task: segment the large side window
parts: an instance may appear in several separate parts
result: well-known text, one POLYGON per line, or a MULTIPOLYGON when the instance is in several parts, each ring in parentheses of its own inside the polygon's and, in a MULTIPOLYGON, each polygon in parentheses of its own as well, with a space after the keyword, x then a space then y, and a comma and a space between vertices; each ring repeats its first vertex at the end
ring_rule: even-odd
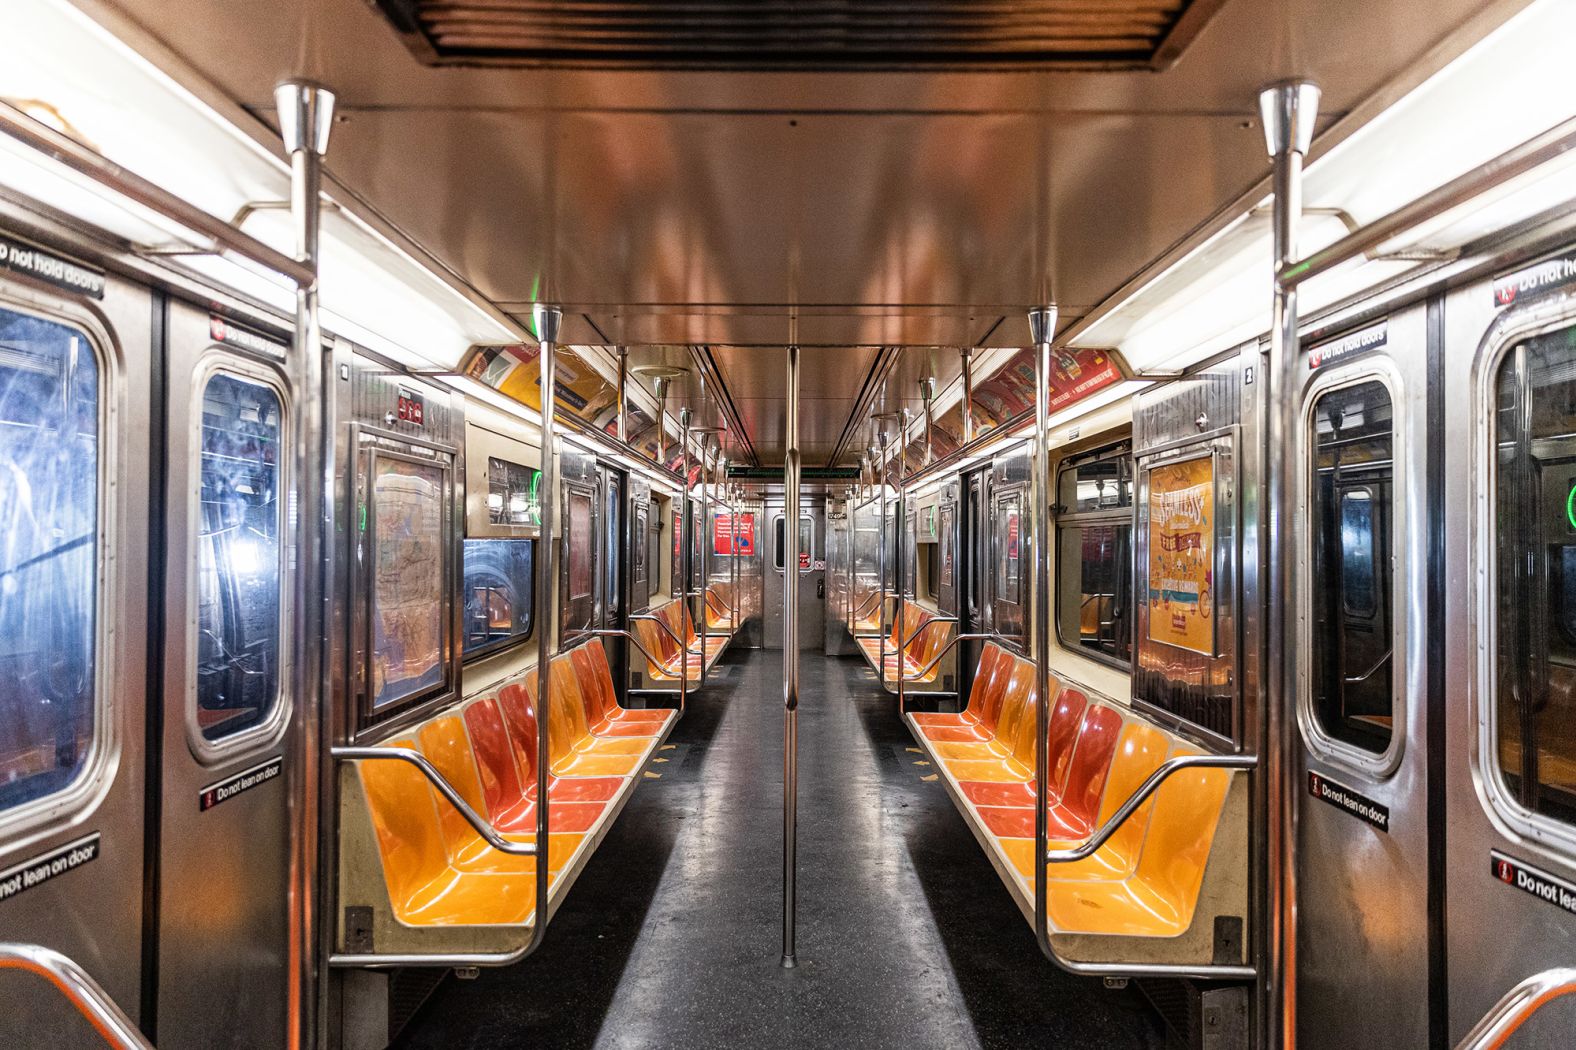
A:
POLYGON ((99 366, 86 334, 65 325, 0 308, 0 683, 0 811, 62 791, 78 777, 89 755, 95 731, 99 457, 99 366))
POLYGON ((210 376, 202 394, 197 565, 196 725, 206 741, 219 740, 267 721, 280 698, 281 534, 280 466, 283 432, 281 399, 275 388, 228 372, 210 376))
POLYGON ((534 614, 534 539, 465 539, 463 546, 463 656, 469 658, 496 652, 525 640, 531 633, 534 614))
POLYGON ((1571 629, 1576 600, 1576 326, 1518 342, 1506 355, 1496 377, 1495 459, 1494 480, 1497 608, 1495 726, 1498 773, 1510 795, 1529 811, 1576 825, 1576 640, 1571 629))
POLYGON ((1126 665, 1131 662, 1132 635, 1133 509, 1134 473, 1130 444, 1121 442, 1066 461, 1057 474, 1056 608, 1059 639, 1065 647, 1126 665))
POLYGON ((1373 379, 1329 390, 1316 398, 1312 413, 1313 478, 1308 510, 1311 612, 1310 683, 1313 715, 1321 731, 1332 739, 1379 755, 1387 751, 1394 732, 1391 542, 1394 490, 1392 397, 1385 383, 1373 379))

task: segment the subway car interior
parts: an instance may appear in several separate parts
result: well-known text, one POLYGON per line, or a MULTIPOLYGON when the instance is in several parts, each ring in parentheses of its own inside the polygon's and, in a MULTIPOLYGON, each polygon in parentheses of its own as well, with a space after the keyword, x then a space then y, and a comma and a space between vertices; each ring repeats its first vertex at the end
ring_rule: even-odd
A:
POLYGON ((1576 1048, 1576 648, 1576 0, 6 0, 0 36, 0 1046, 273 1050, 800 1047, 1152 1050, 1479 1050, 1576 1048))

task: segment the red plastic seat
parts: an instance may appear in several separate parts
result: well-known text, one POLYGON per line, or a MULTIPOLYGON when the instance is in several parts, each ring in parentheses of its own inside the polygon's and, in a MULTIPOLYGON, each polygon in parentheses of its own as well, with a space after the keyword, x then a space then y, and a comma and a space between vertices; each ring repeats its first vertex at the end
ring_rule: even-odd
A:
MULTIPOLYGON (((511 745, 500 706, 494 698, 489 697, 468 706, 463 715, 477 761, 487 811, 494 826, 504 833, 533 833, 536 829, 535 779, 529 785, 522 780, 516 754, 511 745)), ((551 832, 586 832, 592 829, 607 806, 602 801, 560 801, 550 788, 549 824, 551 832)))
MULTIPOLYGON (((1063 756, 1065 779, 1058 783, 1053 775, 1048 807, 1054 825, 1068 838, 1085 838, 1094 831, 1103 790, 1122 727, 1122 717, 1115 709, 1093 704, 1084 713, 1071 751, 1063 756)), ((976 804, 990 831, 1000 837, 1032 837, 1034 833, 1033 809, 1034 795, 1032 784, 964 784, 963 794, 976 804)))
MULTIPOLYGON (((537 723, 533 701, 522 684, 512 683, 501 688, 499 694, 500 706, 520 771, 520 777, 528 799, 536 796, 537 723)), ((549 797, 551 801, 587 801, 604 802, 615 798, 624 780, 618 776, 559 777, 549 775, 549 797)))

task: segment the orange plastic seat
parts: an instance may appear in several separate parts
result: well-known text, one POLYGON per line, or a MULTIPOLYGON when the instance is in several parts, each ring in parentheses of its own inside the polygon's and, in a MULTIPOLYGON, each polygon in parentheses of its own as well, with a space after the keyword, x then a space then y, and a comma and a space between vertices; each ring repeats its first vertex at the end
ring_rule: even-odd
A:
MULTIPOLYGON (((438 797, 421 771, 399 761, 362 761, 357 764, 379 850, 386 886, 395 918, 411 926, 521 924, 531 920, 535 901, 535 858, 499 854, 486 845, 447 802, 438 797), (463 831, 446 827, 439 805, 461 823, 463 831)), ((550 880, 555 880, 563 859, 554 848, 549 871, 550 880)), ((394 746, 410 747, 413 742, 399 739, 394 746)), ((569 853, 580 846, 580 836, 575 836, 569 853)))
POLYGON ((1191 769, 1172 775, 1152 797, 1147 837, 1131 876, 1117 883, 1099 879, 1079 880, 1063 877, 1052 883, 1048 898, 1048 915, 1053 928, 1067 932, 1159 937, 1174 937, 1186 932, 1192 922, 1214 836, 1230 781, 1229 771, 1213 769, 1191 769))
POLYGON ((679 682, 687 673, 688 681, 698 683, 706 663, 704 654, 690 652, 680 647, 678 639, 684 637, 675 618, 677 602, 670 602, 664 609, 649 614, 661 621, 661 625, 644 618, 635 620, 636 635, 648 655, 646 676, 654 681, 679 682))
POLYGON ((986 742, 939 742, 932 745, 937 757, 957 781, 1024 782, 1033 780, 1034 761, 1022 762, 1014 753, 1020 732, 1034 733, 1036 695, 1034 665, 1028 661, 1013 659, 1011 672, 1005 686, 1001 710, 993 737, 986 742))
MULTIPOLYGON (((456 789, 471 808, 480 815, 487 812, 477 769, 462 720, 459 716, 443 716, 423 725, 416 735, 420 749, 442 776, 456 789)), ((534 872, 536 859, 499 852, 484 840, 457 809, 439 797, 440 827, 448 847, 451 860, 457 867, 486 872, 534 872)), ((561 870, 585 836, 578 834, 550 835, 550 872, 561 870)), ((534 829, 505 834, 511 841, 534 841, 534 829)))
MULTIPOLYGON (((636 775, 649 742, 640 738, 593 737, 589 732, 581 699, 569 665, 555 660, 547 701, 550 772, 556 777, 626 777, 636 775), (632 754, 629 749, 630 744, 637 748, 632 754)), ((527 695, 535 702, 537 678, 533 670, 526 673, 524 679, 527 695)))
POLYGON ((617 703, 611 672, 600 639, 594 639, 571 651, 570 658, 586 713, 588 726, 594 735, 648 737, 659 735, 674 715, 672 711, 625 709, 617 703))
MULTIPOLYGON (((1122 717, 1116 709, 1102 705, 1090 705, 1085 708, 1069 755, 1052 753, 1052 775, 1048 798, 1084 815, 1085 822, 1092 820, 1098 808, 1104 783, 1122 726, 1122 717), (1059 762, 1065 763, 1065 775, 1058 766, 1059 762)), ((1035 787, 1032 776, 1028 781, 1017 783, 985 783, 965 782, 960 785, 963 795, 985 814, 987 809, 1014 808, 1027 810, 1031 835, 1035 787)), ((1082 698, 1082 693, 1064 688, 1063 694, 1082 698)), ((1009 831, 992 829, 996 835, 1009 836, 1009 831)))
POLYGON ((729 636, 708 635, 703 638, 695 629, 694 619, 685 603, 678 602, 672 625, 677 634, 684 638, 687 653, 704 655, 708 669, 729 643, 729 636))
MULTIPOLYGON (((1123 729, 1111 763, 1096 826, 1103 824, 1142 784, 1166 758, 1170 742, 1158 728, 1134 721, 1123 729)), ((1082 879, 1092 881, 1120 880, 1130 875, 1136 865, 1156 800, 1152 796, 1107 841, 1095 854, 1083 860, 1065 864, 1046 865, 1052 880, 1082 879)), ((1019 874, 1026 879, 1032 877, 1033 839, 1010 838, 1001 840, 1003 850, 1019 874)))
POLYGON ((1004 688, 1011 670, 1012 656, 993 642, 983 649, 965 709, 955 713, 918 712, 911 715, 927 739, 953 741, 982 741, 990 739, 994 733, 994 720, 999 711, 1004 688))

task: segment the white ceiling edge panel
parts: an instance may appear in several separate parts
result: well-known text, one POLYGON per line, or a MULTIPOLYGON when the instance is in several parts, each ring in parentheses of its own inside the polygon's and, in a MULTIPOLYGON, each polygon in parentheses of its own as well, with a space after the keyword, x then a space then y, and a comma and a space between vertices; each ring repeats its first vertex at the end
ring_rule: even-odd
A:
MULTIPOLYGON (((66 0, 11 0, 7 12, 8 39, 28 45, 5 50, 0 65, 0 96, 93 147, 111 161, 228 222, 245 204, 288 199, 289 175, 285 162, 66 0)), ((461 293, 341 202, 329 202, 323 214, 320 273, 324 328, 416 368, 452 368, 472 343, 517 340, 521 334, 461 293)), ((0 151, 27 163, 7 163, 0 172, 0 183, 145 248, 172 243, 203 248, 191 234, 7 138, 0 151)), ((288 313, 294 306, 289 289, 227 258, 182 257, 178 264, 288 313)), ((282 252, 293 253, 293 236, 287 212, 255 211, 245 226, 246 232, 282 252)))
MULTIPOLYGON (((1336 241, 1346 232, 1344 222, 1369 223, 1576 115, 1576 93, 1567 89, 1569 40, 1576 39, 1576 5, 1564 0, 1536 0, 1309 164, 1304 179, 1305 219, 1299 231, 1302 256, 1336 241)), ((1266 199, 1239 216, 1080 331, 1071 342, 1077 346, 1117 347, 1136 370, 1185 367, 1268 330, 1271 250, 1266 199)), ((1576 168, 1576 158, 1562 158, 1382 247, 1380 257, 1354 262, 1307 284, 1302 291, 1302 310, 1309 314, 1405 272, 1416 263, 1384 259, 1382 255, 1452 247, 1537 214, 1568 196, 1569 173, 1576 168)))

